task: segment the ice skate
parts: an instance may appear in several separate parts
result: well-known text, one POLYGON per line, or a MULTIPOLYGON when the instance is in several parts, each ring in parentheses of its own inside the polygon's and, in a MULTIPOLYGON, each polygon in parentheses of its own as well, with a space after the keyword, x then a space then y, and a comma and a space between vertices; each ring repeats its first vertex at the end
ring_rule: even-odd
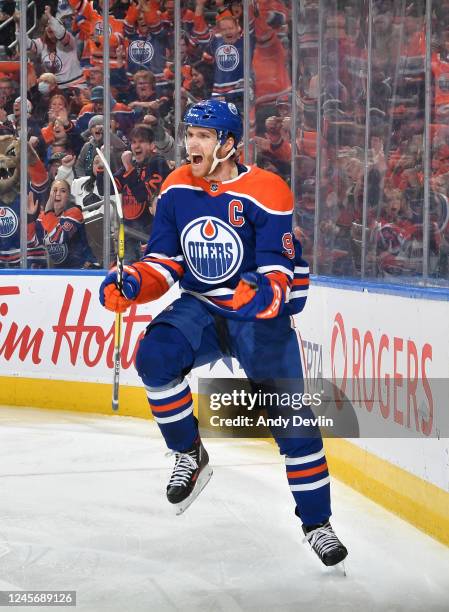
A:
POLYGON ((312 549, 326 566, 332 566, 336 565, 344 560, 348 554, 346 547, 339 541, 328 520, 325 523, 308 528, 303 525, 302 528, 305 536, 304 541, 308 542, 312 549))
POLYGON ((213 471, 209 463, 208 453, 203 446, 199 435, 191 449, 184 452, 180 452, 174 451, 175 459, 175 465, 169 482, 167 486, 167 500, 176 507, 176 515, 182 514, 193 502, 211 478, 213 471))

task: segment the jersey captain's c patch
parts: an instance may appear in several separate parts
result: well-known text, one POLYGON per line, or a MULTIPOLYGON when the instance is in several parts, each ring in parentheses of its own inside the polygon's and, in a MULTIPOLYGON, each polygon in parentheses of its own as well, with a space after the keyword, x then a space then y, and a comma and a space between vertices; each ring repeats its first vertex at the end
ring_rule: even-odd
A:
POLYGON ((212 284, 220 283, 230 278, 238 272, 243 258, 243 246, 241 240, 236 232, 219 218, 206 216, 191 221, 183 230, 181 234, 181 244, 185 258, 193 275, 200 281, 212 284))

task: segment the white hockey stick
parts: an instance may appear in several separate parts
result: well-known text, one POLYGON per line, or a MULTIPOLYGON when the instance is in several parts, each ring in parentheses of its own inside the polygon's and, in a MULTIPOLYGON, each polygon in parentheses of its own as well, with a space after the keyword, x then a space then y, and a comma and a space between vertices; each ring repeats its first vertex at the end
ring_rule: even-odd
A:
MULTIPOLYGON (((123 268, 125 252, 125 238, 123 213, 121 196, 118 191, 117 186, 110 167, 101 150, 96 147, 96 153, 100 158, 111 180, 113 186, 115 197, 115 206, 119 222, 117 257, 117 285, 120 291, 122 291, 123 268)), ((114 338, 113 375, 112 408, 116 412, 119 407, 119 389, 120 369, 121 365, 120 360, 122 317, 122 313, 116 313, 115 318, 114 338)), ((105 202, 105 207, 109 204, 105 202)))

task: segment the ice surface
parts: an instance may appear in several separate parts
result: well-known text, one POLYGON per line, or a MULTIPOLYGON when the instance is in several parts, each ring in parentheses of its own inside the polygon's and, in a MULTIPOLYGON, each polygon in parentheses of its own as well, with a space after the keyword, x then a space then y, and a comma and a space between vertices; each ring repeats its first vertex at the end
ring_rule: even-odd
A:
POLYGON ((19 608, 23 610, 72 610, 93 612, 238 611, 314 612, 329 611, 449 611, 449 550, 339 482, 333 481, 333 526, 349 550, 346 579, 339 568, 326 569, 303 543, 298 521, 293 514, 293 501, 287 486, 283 464, 274 447, 266 442, 216 439, 206 441, 215 475, 195 503, 181 517, 176 517, 165 498, 165 488, 174 459, 165 457, 165 447, 154 423, 136 419, 6 407, 0 410, 0 590, 77 590, 77 608, 19 608))

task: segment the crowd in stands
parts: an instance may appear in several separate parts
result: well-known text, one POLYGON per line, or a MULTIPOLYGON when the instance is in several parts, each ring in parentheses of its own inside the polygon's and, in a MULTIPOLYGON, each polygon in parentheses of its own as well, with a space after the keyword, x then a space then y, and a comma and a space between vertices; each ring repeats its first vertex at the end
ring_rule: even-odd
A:
MULTIPOLYGON (((432 14, 430 115, 430 185, 426 220, 424 177, 426 160, 425 136, 426 80, 425 68, 426 48, 425 0, 373 0, 372 26, 371 91, 367 102, 368 44, 368 2, 342 0, 326 3, 321 42, 322 70, 318 71, 318 47, 319 43, 318 0, 303 0, 300 5, 298 29, 299 51, 299 71, 296 101, 299 117, 296 141, 297 232, 302 238, 306 257, 311 258, 313 248, 317 249, 317 272, 321 274, 357 276, 361 273, 363 245, 365 275, 373 277, 420 277, 423 273, 423 249, 428 245, 428 272, 431 277, 448 279, 449 211, 449 1, 433 2, 432 14), (316 185, 317 102, 320 95, 321 147, 319 186, 316 185), (365 145, 365 129, 368 121, 368 151, 365 145), (319 204, 315 212, 315 194, 319 204)), ((277 112, 277 145, 287 142, 282 112, 277 112)), ((267 124, 267 138, 272 139, 272 124, 267 124)))
MULTIPOLYGON (((319 0, 298 0, 298 23, 292 24, 292 0, 249 0, 249 40, 251 72, 244 75, 243 7, 241 0, 184 0, 181 4, 182 107, 211 96, 233 102, 243 111, 244 76, 250 86, 250 160, 290 181, 294 158, 295 231, 310 262, 317 249, 317 273, 350 276, 360 275, 363 250, 365 275, 374 277, 421 276, 423 268, 423 246, 429 245, 429 274, 448 279, 449 234, 449 0, 434 3, 432 27, 431 155, 428 236, 424 236, 425 26, 425 0, 373 0, 372 28, 371 95, 367 105, 368 39, 368 0, 329 0, 326 4, 319 41, 319 0), (321 121, 320 174, 317 180, 317 121, 321 121), (298 73, 292 76, 292 42, 297 39, 298 73), (364 149, 368 107, 369 150, 364 149), (292 139, 292 114, 296 113, 296 137, 292 139), (318 70, 319 44, 323 63, 318 70)), ((47 4, 37 1, 37 28, 28 35, 28 138, 32 159, 28 213, 29 267, 105 267, 98 231, 103 211, 104 170, 95 150, 103 145, 104 109, 103 70, 104 53, 103 0, 52 0, 47 4)), ((109 27, 110 112, 110 163, 123 199, 127 237, 127 260, 138 258, 149 234, 161 184, 175 164, 174 94, 174 0, 110 0, 109 27)), ((20 134, 19 72, 13 66, 20 50, 17 45, 9 54, 6 70, 0 74, 0 136, 6 143, 20 134)), ((12 226, 0 222, 0 268, 20 264, 18 233, 6 235, 12 226)))

